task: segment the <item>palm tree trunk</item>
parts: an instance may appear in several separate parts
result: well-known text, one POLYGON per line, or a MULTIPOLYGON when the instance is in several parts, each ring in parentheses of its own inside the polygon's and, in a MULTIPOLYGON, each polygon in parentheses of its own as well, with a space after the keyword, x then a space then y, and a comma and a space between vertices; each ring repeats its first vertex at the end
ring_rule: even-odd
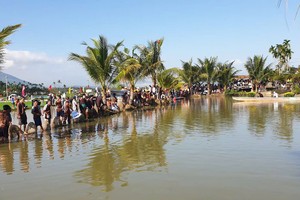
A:
POLYGON ((106 98, 107 90, 106 86, 102 86, 101 95, 102 93, 102 100, 105 105, 106 103, 106 98))
POLYGON ((153 86, 156 86, 157 82, 156 84, 156 77, 154 77, 152 78, 153 86))
POLYGON ((208 90, 208 95, 211 95, 211 83, 208 82, 207 84, 208 90))
POLYGON ((224 94, 227 90, 227 85, 224 85, 224 92, 223 90, 224 94))
POLYGON ((131 84, 130 89, 130 95, 129 104, 132 105, 133 104, 134 92, 135 87, 134 84, 131 84))

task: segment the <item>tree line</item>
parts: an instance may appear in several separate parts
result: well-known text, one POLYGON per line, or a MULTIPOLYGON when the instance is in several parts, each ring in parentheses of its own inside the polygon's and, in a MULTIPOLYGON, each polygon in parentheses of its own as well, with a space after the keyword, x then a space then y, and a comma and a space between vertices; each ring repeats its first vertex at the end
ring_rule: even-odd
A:
MULTIPOLYGON (((79 62, 94 82, 100 85, 103 98, 105 98, 107 90, 115 83, 120 82, 129 85, 130 91, 130 99, 132 102, 136 87, 136 83, 147 78, 151 78, 153 86, 157 86, 165 90, 178 89, 185 85, 192 92, 194 84, 205 83, 209 96, 212 92, 212 87, 216 82, 220 90, 226 92, 239 72, 234 66, 234 61, 230 62, 219 62, 217 57, 202 58, 204 59, 197 58, 195 63, 191 58, 189 61, 182 61, 182 68, 166 68, 161 57, 164 40, 163 38, 154 41, 150 41, 145 45, 135 45, 130 49, 124 46, 122 41, 113 44, 109 44, 106 38, 100 35, 97 39, 92 39, 92 45, 88 45, 85 41, 81 44, 85 46, 85 54, 70 53, 69 60, 79 62)), ((299 68, 290 67, 288 63, 293 53, 291 49, 289 40, 284 40, 283 44, 279 44, 270 47, 269 52, 279 61, 274 70, 271 64, 267 64, 267 58, 263 56, 257 55, 248 58, 244 66, 247 71, 253 86, 253 91, 257 91, 259 86, 264 85, 268 82, 272 82, 276 81, 283 84, 291 80, 295 86, 299 87, 300 76, 299 75, 299 68)), ((0 33, 0 66, 4 61, 4 47, 11 43, 5 39, 22 25, 20 24, 4 28, 0 33)))

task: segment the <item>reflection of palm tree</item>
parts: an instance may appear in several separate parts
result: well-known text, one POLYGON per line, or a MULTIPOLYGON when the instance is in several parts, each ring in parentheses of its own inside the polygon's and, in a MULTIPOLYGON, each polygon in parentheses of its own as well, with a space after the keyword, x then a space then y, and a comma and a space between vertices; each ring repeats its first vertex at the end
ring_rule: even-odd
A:
POLYGON ((293 140, 293 117, 294 116, 291 111, 293 111, 297 110, 296 105, 297 104, 285 104, 287 105, 283 105, 282 107, 279 111, 279 116, 278 121, 274 127, 275 127, 274 133, 277 133, 281 140, 282 139, 289 141, 287 142, 292 142, 293 140))
POLYGON ((147 170, 153 170, 157 167, 166 165, 164 149, 163 148, 165 141, 160 139, 158 134, 145 134, 139 135, 136 126, 135 117, 133 117, 134 113, 133 112, 128 114, 128 122, 133 125, 123 125, 126 127, 131 128, 131 136, 128 137, 124 136, 123 143, 118 145, 110 142, 108 139, 105 139, 105 144, 95 148, 93 152, 90 156, 90 161, 86 168, 75 173, 75 177, 79 178, 80 182, 84 182, 96 186, 104 186, 106 191, 111 191, 113 188, 113 184, 115 181, 119 181, 123 183, 123 185, 127 185, 127 182, 122 180, 121 176, 124 171, 138 169, 143 169, 147 166, 147 170))
POLYGON ((199 130, 201 134, 210 134, 208 135, 216 134, 216 135, 220 133, 224 127, 224 124, 226 124, 226 127, 232 127, 234 123, 234 119, 232 113, 232 104, 230 99, 217 97, 205 97, 207 98, 193 99, 189 101, 189 107, 181 111, 180 118, 186 121, 184 124, 185 128, 185 132, 190 131, 195 129, 199 130), (190 111, 193 110, 193 112, 190 111))

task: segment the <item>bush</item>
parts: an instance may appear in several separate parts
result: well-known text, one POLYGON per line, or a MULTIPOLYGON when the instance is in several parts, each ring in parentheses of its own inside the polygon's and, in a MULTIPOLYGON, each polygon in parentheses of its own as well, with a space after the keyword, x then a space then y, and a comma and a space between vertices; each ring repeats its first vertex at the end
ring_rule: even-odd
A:
POLYGON ((285 94, 284 92, 284 97, 294 97, 295 95, 295 93, 291 92, 286 92, 285 94))
POLYGON ((300 94, 300 89, 299 85, 295 85, 292 92, 296 94, 300 94))
POLYGON ((256 93, 254 92, 247 92, 246 95, 248 97, 255 97, 256 93))
POLYGON ((246 97, 255 97, 256 93, 254 92, 249 92, 241 91, 239 92, 235 90, 228 90, 230 91, 226 91, 225 95, 229 96, 233 96, 246 97))
POLYGON ((227 90, 225 93, 226 96, 238 96, 238 92, 235 90, 227 90))

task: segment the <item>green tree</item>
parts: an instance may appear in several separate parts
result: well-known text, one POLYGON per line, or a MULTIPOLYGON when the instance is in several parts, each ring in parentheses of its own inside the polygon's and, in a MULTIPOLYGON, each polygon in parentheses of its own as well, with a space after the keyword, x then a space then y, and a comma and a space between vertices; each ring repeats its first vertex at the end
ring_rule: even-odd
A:
POLYGON ((256 93, 258 89, 258 85, 262 83, 262 81, 267 81, 270 74, 272 73, 271 64, 270 64, 266 66, 266 60, 267 58, 262 57, 264 56, 258 56, 256 55, 252 58, 249 57, 245 65, 245 67, 248 72, 250 80, 252 80, 252 86, 253 84, 252 91, 255 90, 256 93))
POLYGON ((182 69, 179 69, 178 72, 179 76, 183 82, 185 82, 188 86, 188 87, 192 95, 192 88, 193 84, 199 81, 200 75, 200 67, 197 65, 193 65, 192 60, 191 58, 190 61, 186 62, 182 61, 182 69))
POLYGON ((18 25, 8 26, 4 28, 0 31, 0 70, 2 67, 3 62, 4 64, 4 51, 5 47, 11 43, 10 41, 6 40, 7 37, 16 31, 16 29, 20 28, 21 26, 21 24, 16 24, 18 25))
POLYGON ((210 95, 212 91, 212 84, 217 81, 218 76, 218 72, 217 65, 218 65, 217 61, 217 57, 213 57, 209 58, 205 58, 204 60, 198 59, 199 67, 200 65, 202 72, 203 70, 203 74, 201 74, 201 77, 204 78, 207 83, 208 95, 210 95))
POLYGON ((143 78, 142 68, 140 63, 140 59, 139 59, 137 54, 135 54, 133 50, 131 55, 129 54, 129 50, 125 47, 124 52, 119 52, 118 57, 118 61, 119 73, 116 78, 117 79, 115 80, 128 82, 130 86, 130 99, 129 103, 131 106, 133 102, 135 86, 137 82, 138 81, 143 78))
POLYGON ((275 46, 271 46, 269 50, 270 53, 272 53, 273 57, 279 60, 277 67, 278 67, 278 72, 279 74, 283 72, 284 71, 289 71, 290 68, 288 63, 291 58, 293 52, 292 49, 291 51, 290 40, 283 40, 285 41, 281 44, 276 44, 275 46))
POLYGON ((158 73, 157 78, 158 86, 164 89, 166 89, 168 90, 176 88, 176 87, 180 81, 178 77, 176 77, 176 69, 172 68, 170 69, 164 70, 158 73))
POLYGON ((236 75, 240 70, 235 70, 234 66, 233 68, 234 60, 233 62, 229 62, 221 63, 218 65, 219 74, 218 72, 218 83, 223 86, 224 90, 225 93, 227 89, 230 84, 233 80, 236 75))
POLYGON ((142 64, 144 76, 150 76, 152 80, 153 85, 156 85, 157 83, 157 73, 162 70, 164 69, 163 62, 162 64, 161 57, 161 48, 164 40, 162 39, 160 39, 153 42, 153 41, 148 42, 148 46, 136 46, 135 48, 140 51, 141 64, 142 64))
POLYGON ((73 53, 69 54, 69 60, 73 60, 81 64, 85 69, 88 73, 92 80, 93 80, 97 83, 100 83, 102 90, 101 90, 103 101, 106 102, 106 95, 108 87, 112 84, 115 79, 116 75, 117 75, 118 69, 116 65, 116 56, 118 52, 118 48, 122 45, 123 41, 118 43, 113 46, 108 44, 106 38, 103 36, 99 36, 99 40, 93 39, 92 40, 94 44, 94 47, 88 46, 86 42, 81 43, 86 47, 86 56, 73 53))

